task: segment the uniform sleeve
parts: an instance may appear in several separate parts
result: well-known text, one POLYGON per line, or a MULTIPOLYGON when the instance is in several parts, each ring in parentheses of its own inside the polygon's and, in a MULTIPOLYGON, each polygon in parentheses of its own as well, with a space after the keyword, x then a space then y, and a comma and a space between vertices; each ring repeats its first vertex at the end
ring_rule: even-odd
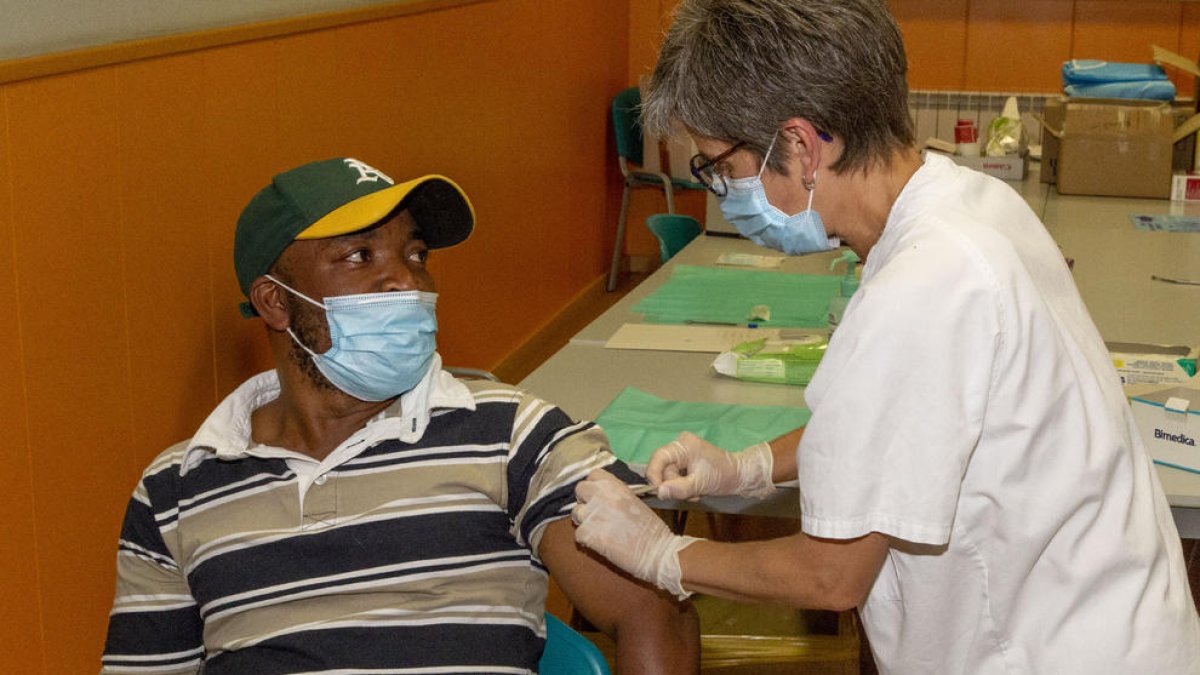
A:
POLYGON ((533 396, 523 394, 516 413, 507 471, 509 513, 514 522, 513 533, 519 542, 536 552, 543 528, 555 520, 568 517, 575 503, 574 487, 596 468, 605 468, 627 483, 639 483, 645 481, 610 452, 607 438, 601 428, 589 421, 574 421, 560 409, 533 396))
POLYGON ((896 255, 857 292, 805 396, 813 415, 797 451, 803 531, 813 536, 843 539, 878 532, 920 544, 947 544, 964 474, 982 430, 1000 340, 999 303, 991 270, 952 235, 943 241, 914 245, 896 255))
POLYGON ((200 673, 203 659, 202 625, 197 606, 182 571, 164 541, 163 529, 173 530, 176 507, 173 497, 167 505, 150 500, 156 483, 162 485, 164 476, 179 469, 172 464, 157 475, 144 477, 128 504, 118 547, 116 593, 110 616, 101 672, 105 675, 132 674, 172 675, 200 673))

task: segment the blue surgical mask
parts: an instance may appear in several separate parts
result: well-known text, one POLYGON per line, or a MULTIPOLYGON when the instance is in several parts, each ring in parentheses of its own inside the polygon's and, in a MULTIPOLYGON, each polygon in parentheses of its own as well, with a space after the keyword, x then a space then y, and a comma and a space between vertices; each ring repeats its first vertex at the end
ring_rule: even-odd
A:
POLYGON ((738 179, 726 179, 727 192, 719 201, 723 215, 741 234, 759 245, 793 255, 829 250, 838 246, 841 242, 836 238, 828 236, 820 215, 812 209, 812 201, 816 183, 809 191, 808 205, 805 211, 795 215, 789 216, 769 203, 761 177, 775 143, 773 139, 757 175, 738 179))
POLYGON ((267 274, 275 283, 300 298, 325 310, 331 342, 330 350, 318 355, 299 340, 289 327, 288 332, 294 341, 310 355, 320 372, 341 391, 360 400, 382 402, 411 390, 428 371, 436 348, 436 293, 419 291, 382 292, 328 297, 321 304, 267 274))

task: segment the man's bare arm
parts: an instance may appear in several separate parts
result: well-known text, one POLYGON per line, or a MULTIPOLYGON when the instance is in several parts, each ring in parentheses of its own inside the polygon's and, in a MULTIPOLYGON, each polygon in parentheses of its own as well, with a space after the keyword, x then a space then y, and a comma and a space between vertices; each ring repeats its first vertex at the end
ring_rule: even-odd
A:
POLYGON ((574 536, 575 526, 568 518, 548 524, 540 542, 539 554, 557 583, 575 607, 594 625, 616 642, 618 671, 621 675, 640 673, 694 673, 699 671, 699 632, 697 615, 689 602, 677 602, 668 594, 626 575, 594 553, 576 544, 574 536))

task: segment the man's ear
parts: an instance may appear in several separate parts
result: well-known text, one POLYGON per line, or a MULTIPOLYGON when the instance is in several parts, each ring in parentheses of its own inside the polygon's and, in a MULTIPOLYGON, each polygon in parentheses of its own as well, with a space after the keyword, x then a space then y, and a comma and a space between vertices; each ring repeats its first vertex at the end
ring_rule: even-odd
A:
POLYGON ((285 331, 290 325, 290 316, 286 306, 284 295, 285 291, 276 283, 264 275, 254 280, 249 291, 249 300, 269 328, 278 331, 285 331))

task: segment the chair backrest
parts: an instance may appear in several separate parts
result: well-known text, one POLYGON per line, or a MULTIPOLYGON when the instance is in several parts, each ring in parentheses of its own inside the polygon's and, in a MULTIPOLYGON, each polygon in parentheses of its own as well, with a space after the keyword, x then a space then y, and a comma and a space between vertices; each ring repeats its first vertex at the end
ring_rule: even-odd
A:
POLYGON ((545 613, 547 635, 545 647, 539 663, 539 674, 544 675, 609 675, 610 670, 599 648, 585 637, 549 613, 545 613))
POLYGON ((480 379, 494 381, 499 381, 499 378, 491 372, 485 370, 465 367, 447 366, 443 366, 443 370, 448 372, 460 379, 480 379))
POLYGON ((665 263, 702 232, 702 227, 698 220, 690 216, 677 214, 656 214, 648 217, 646 221, 648 227, 659 241, 661 262, 665 263))
POLYGON ((640 91, 638 87, 630 87, 617 94, 612 101, 611 112, 613 122, 618 154, 621 158, 642 165, 644 147, 642 130, 640 120, 640 91))

